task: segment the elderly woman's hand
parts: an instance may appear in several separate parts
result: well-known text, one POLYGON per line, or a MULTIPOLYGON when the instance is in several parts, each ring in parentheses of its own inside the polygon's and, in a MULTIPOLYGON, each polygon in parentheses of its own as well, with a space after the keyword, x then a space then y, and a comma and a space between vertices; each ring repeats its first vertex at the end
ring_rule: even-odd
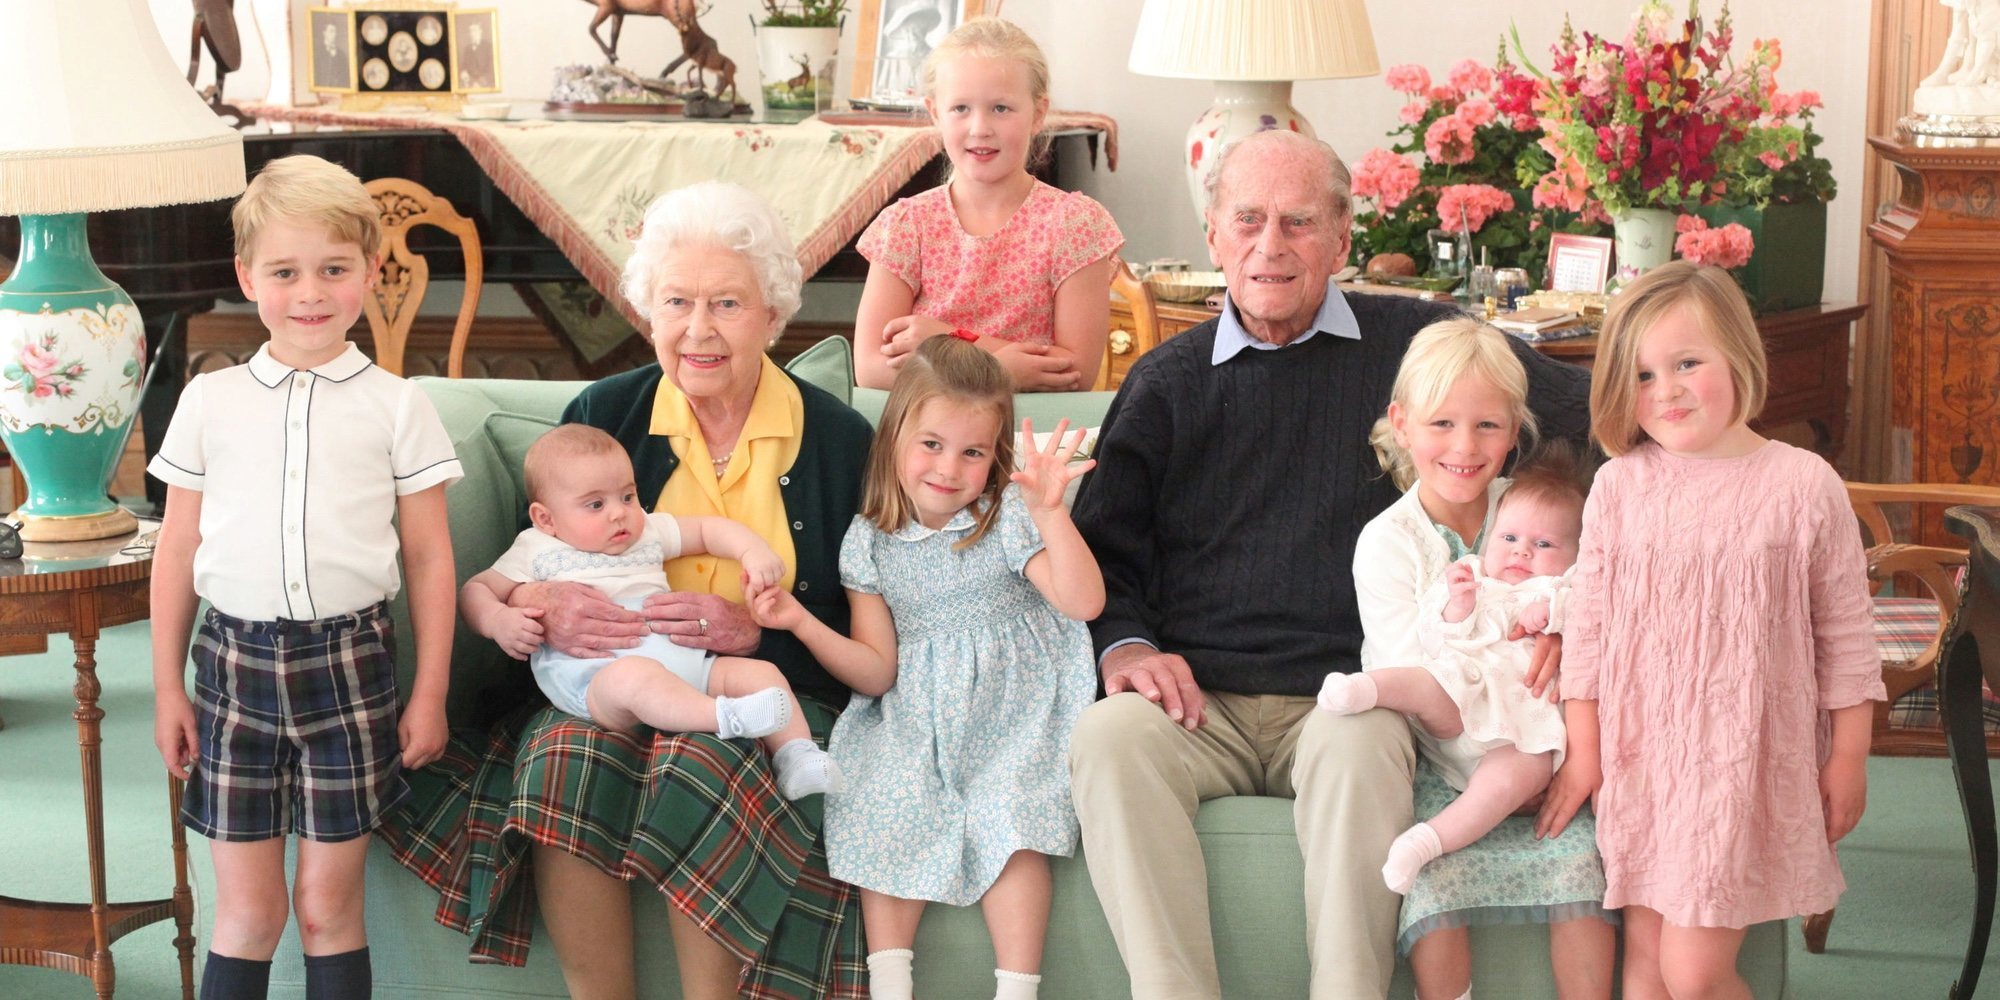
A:
POLYGON ((645 601, 643 612, 653 631, 666 635, 677 645, 707 650, 723 655, 746 655, 755 651, 761 641, 761 629, 746 608, 713 594, 680 591, 653 595, 645 601))
POLYGON ((542 610, 543 643, 573 657, 593 658, 608 652, 636 647, 648 630, 644 617, 612 602, 600 591, 588 585, 574 582, 546 581, 523 584, 514 588, 508 598, 509 606, 542 610))

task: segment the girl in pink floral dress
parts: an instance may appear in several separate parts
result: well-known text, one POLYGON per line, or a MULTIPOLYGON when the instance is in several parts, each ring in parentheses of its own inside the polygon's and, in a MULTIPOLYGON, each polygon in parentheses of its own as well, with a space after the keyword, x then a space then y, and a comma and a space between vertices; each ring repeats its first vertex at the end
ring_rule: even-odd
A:
POLYGON ((1600 470, 1586 506, 1561 675, 1570 745, 1541 815, 1544 829, 1558 830, 1592 792, 1607 883, 1606 907, 1623 907, 1626 930, 1624 996, 1750 997, 1735 963, 1747 925, 1830 910, 1845 887, 1833 845, 1854 827, 1864 809, 1872 701, 1884 697, 1858 528, 1837 475, 1819 455, 1760 437, 1747 426, 1766 397, 1766 365, 1748 302, 1726 272, 1678 260, 1648 273, 1621 293, 1606 325, 1592 391, 1593 434, 1613 460, 1600 470))
POLYGON ((924 62, 925 106, 940 130, 952 174, 947 184, 891 205, 864 232, 857 249, 872 262, 855 322, 856 376, 859 385, 886 389, 918 343, 933 336, 951 335, 972 341, 997 356, 1020 392, 1090 389, 1101 362, 1109 323, 1109 284, 1123 238, 1107 210, 1084 194, 1060 192, 1026 171, 1042 142, 1038 137, 1049 106, 1047 64, 1037 44, 1020 28, 999 19, 980 17, 954 29, 924 62))

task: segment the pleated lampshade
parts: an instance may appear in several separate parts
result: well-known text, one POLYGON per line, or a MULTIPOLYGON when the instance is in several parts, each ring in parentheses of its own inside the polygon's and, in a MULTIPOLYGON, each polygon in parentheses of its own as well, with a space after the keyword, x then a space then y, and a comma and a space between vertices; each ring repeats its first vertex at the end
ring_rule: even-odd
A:
POLYGON ((1147 0, 1140 15, 1127 68, 1142 75, 1227 81, 1282 81, 1369 76, 1380 70, 1363 0, 1147 0))

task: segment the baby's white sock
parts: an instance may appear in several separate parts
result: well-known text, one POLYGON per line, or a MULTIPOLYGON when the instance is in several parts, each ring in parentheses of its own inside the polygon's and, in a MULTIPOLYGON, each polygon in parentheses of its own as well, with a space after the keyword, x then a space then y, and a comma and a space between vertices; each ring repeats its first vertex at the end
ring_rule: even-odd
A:
POLYGON ((791 714, 790 698, 783 688, 771 687, 740 697, 716 697, 717 734, 727 739, 744 738, 759 738, 780 731, 788 724, 791 714))
POLYGON ((1472 996, 1472 992, 1469 985, 1467 988, 1456 1000, 1471 1000, 1472 996))
POLYGON ((1398 836, 1392 843, 1382 873, 1388 888, 1399 894, 1407 894, 1422 866, 1442 855, 1443 848, 1436 832, 1429 824, 1420 822, 1398 836))
POLYGON ((1331 673, 1324 679, 1322 690, 1318 697, 1318 703, 1321 708, 1339 715, 1357 714, 1375 708, 1378 697, 1378 687, 1373 678, 1364 673, 1331 673))
POLYGON ((913 951, 909 949, 886 949, 868 954, 866 959, 870 976, 869 991, 874 1000, 913 1000, 913 980, 912 975, 913 951))
POLYGON ((826 752, 820 749, 810 739, 800 738, 788 742, 773 754, 772 760, 778 786, 785 799, 795 800, 808 795, 839 792, 844 789, 844 780, 836 764, 826 752))
POLYGON ((1042 978, 1039 974, 1020 973, 996 968, 995 973, 997 982, 994 1000, 1037 1000, 1039 984, 1042 978))

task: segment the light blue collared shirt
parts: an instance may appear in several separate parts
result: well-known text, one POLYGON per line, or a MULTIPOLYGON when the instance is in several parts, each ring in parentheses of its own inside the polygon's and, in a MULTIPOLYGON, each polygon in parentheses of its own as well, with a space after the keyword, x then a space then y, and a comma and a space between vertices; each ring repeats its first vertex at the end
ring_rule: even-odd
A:
POLYGON ((1361 333, 1355 316, 1334 282, 1328 279, 1325 298, 1305 333, 1285 345, 1276 345, 1252 337, 1242 325, 1233 302, 1226 292, 1219 319, 1211 359, 1212 365, 1219 366, 1245 349, 1276 350, 1304 342, 1321 332, 1348 339, 1360 340, 1361 333))

